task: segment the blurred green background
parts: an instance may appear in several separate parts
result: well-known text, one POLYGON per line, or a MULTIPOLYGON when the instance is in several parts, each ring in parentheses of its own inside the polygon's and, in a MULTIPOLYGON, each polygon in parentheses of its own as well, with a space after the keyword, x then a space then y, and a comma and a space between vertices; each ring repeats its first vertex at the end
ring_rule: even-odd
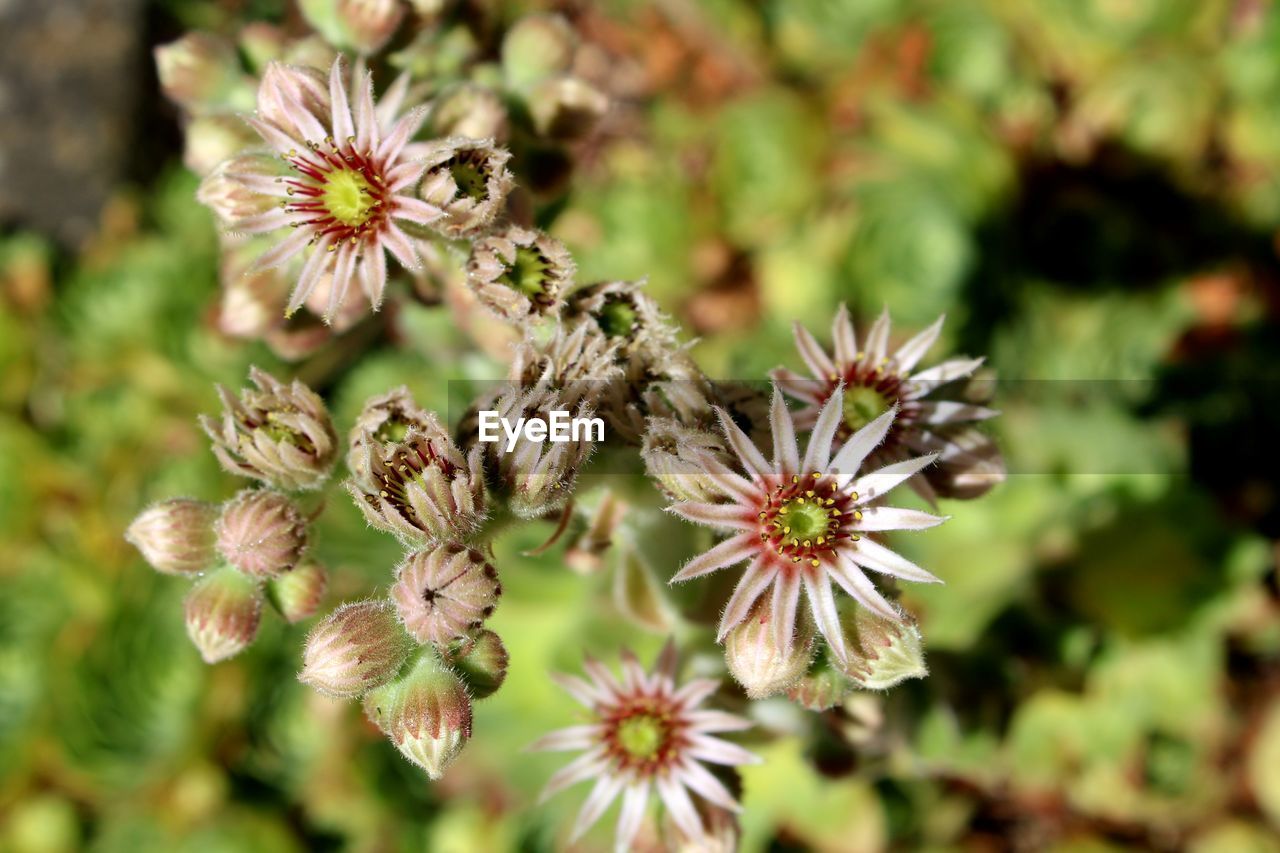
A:
MULTIPOLYGON (((894 543, 947 582, 904 592, 926 636, 932 676, 816 716, 777 700, 759 705, 752 745, 767 761, 744 772, 744 850, 1280 850, 1280 454, 1280 10, 1265 0, 671 0, 500 4, 475 2, 501 21, 538 7, 563 11, 600 55, 598 83, 616 102, 601 132, 580 150, 571 193, 541 220, 577 254, 582 280, 649 277, 654 294, 687 328, 701 366, 715 378, 759 379, 776 364, 796 365, 789 328, 798 319, 824 338, 840 300, 865 320, 886 304, 904 333, 947 312, 946 348, 984 356, 1003 382, 996 425, 1011 475, 984 500, 944 505, 949 524, 894 543)), ((409 303, 394 318, 395 335, 346 363, 322 355, 291 369, 263 346, 225 339, 209 321, 218 286, 216 229, 182 164, 177 116, 156 91, 147 51, 195 26, 227 33, 248 20, 297 21, 284 0, 152 0, 136 11, 138 96, 125 113, 120 173, 83 234, 70 239, 22 212, 44 202, 33 194, 6 215, 0 250, 0 849, 20 851, 557 850, 581 793, 534 809, 535 794, 561 759, 519 751, 543 732, 574 721, 573 703, 546 679, 546 670, 576 671, 584 647, 608 658, 624 643, 651 657, 668 626, 636 627, 618 617, 612 568, 582 577, 558 557, 521 557, 551 531, 535 523, 497 545, 506 594, 492 621, 513 656, 507 685, 477 708, 474 740, 442 782, 432 785, 347 704, 320 698, 293 679, 306 627, 266 619, 260 640, 237 660, 207 668, 185 638, 181 612, 185 583, 153 573, 120 534, 141 506, 175 494, 221 501, 239 485, 219 471, 194 418, 217 409, 213 382, 240 386, 250 363, 315 381, 345 430, 367 396, 407 383, 425 405, 447 409, 447 379, 500 375, 438 308, 409 303)), ((335 490, 317 534, 316 556, 332 570, 330 604, 384 590, 400 551, 335 490)), ((612 835, 600 826, 582 849, 606 849, 612 835)))

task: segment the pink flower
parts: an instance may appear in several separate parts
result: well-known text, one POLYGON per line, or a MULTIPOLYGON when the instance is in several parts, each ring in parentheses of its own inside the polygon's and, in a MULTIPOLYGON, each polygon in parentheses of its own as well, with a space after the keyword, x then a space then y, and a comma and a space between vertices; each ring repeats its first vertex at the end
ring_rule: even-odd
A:
POLYGON ((571 841, 580 838, 621 794, 623 801, 616 834, 616 850, 629 850, 643 820, 651 791, 655 789, 671 818, 684 834, 697 838, 704 833, 703 821, 690 796, 691 791, 712 805, 737 813, 740 807, 728 789, 703 763, 732 766, 759 762, 758 758, 741 747, 713 735, 750 728, 751 722, 729 714, 699 707, 718 687, 718 681, 701 678, 676 687, 676 648, 669 642, 661 653, 652 674, 647 674, 632 653, 623 651, 621 682, 600 662, 588 658, 584 666, 590 680, 567 675, 552 675, 559 685, 589 710, 591 722, 550 733, 529 747, 534 750, 584 750, 583 754, 556 773, 548 782, 541 800, 580 782, 594 778, 595 783, 574 824, 571 841))
POLYGON ((775 458, 770 463, 723 409, 716 409, 725 437, 743 472, 736 472, 706 450, 695 450, 692 457, 719 492, 717 500, 676 502, 669 509, 688 520, 727 531, 733 535, 685 565, 671 582, 685 581, 740 564, 747 564, 719 622, 718 642, 747 617, 756 600, 769 593, 774 643, 783 655, 789 654, 794 641, 799 600, 803 588, 817 627, 835 658, 843 665, 849 660, 832 587, 834 582, 862 606, 887 619, 902 620, 902 615, 877 589, 864 570, 917 582, 939 582, 937 577, 867 536, 875 531, 928 529, 946 519, 923 512, 881 505, 888 491, 934 462, 936 455, 911 458, 860 475, 862 465, 889 433, 897 413, 895 406, 852 435, 832 457, 833 443, 844 409, 843 389, 838 386, 819 411, 804 457, 800 457, 793 420, 776 385, 770 414, 775 458))
POLYGON ((890 320, 886 310, 873 324, 860 345, 846 306, 842 304, 832 326, 834 351, 829 355, 805 328, 796 323, 794 332, 797 348, 813 376, 808 379, 782 367, 771 373, 786 394, 806 404, 795 416, 797 428, 808 429, 816 422, 820 408, 843 385, 843 415, 836 432, 836 446, 875 418, 897 405, 898 414, 881 445, 873 451, 872 460, 880 464, 902 460, 921 453, 939 453, 938 464, 913 476, 907 483, 920 495, 931 502, 937 497, 975 498, 1004 479, 1004 463, 992 439, 975 428, 972 423, 995 417, 997 411, 961 400, 946 399, 946 390, 971 376, 983 363, 983 358, 957 357, 913 373, 942 331, 943 317, 893 351, 889 350, 890 320))
POLYGON ((351 284, 357 280, 374 310, 380 306, 387 282, 386 252, 408 270, 420 266, 414 243, 405 226, 426 226, 441 215, 440 209, 411 195, 426 169, 423 144, 409 142, 425 120, 426 106, 401 111, 409 81, 402 76, 375 107, 370 73, 357 68, 349 98, 340 58, 333 63, 326 88, 319 75, 307 69, 272 64, 259 87, 257 114, 246 119, 278 156, 239 157, 238 166, 220 178, 273 201, 273 206, 257 214, 230 218, 229 226, 235 231, 254 234, 293 229, 257 260, 255 270, 281 265, 309 250, 286 309, 287 315, 299 309, 327 275, 333 276, 324 317, 330 321, 346 299, 351 284))

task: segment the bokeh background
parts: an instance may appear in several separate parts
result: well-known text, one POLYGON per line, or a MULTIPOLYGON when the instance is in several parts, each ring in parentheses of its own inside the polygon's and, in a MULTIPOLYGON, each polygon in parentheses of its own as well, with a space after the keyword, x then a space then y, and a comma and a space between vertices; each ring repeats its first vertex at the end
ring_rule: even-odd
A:
MULTIPOLYGON (((583 279, 649 277, 653 292, 699 341, 693 352, 712 377, 758 380, 779 362, 795 366, 791 322, 825 333, 840 300, 866 321, 887 304, 899 329, 918 328, 947 312, 946 348, 989 357, 1010 478, 983 500, 947 506, 951 522, 899 545, 947 584, 905 591, 927 639, 931 677, 817 716, 780 701, 760 705, 753 746, 767 761, 744 772, 744 850, 1280 850, 1280 259, 1280 10, 1266 0, 620 0, 547 4, 473 1, 497 22, 543 7, 563 11, 595 53, 594 78, 615 102, 599 132, 579 148, 569 193, 539 218, 577 254, 583 279)), ((347 704, 321 699, 293 679, 305 628, 268 620, 256 646, 232 662, 205 667, 183 633, 180 580, 154 574, 120 535, 142 505, 177 493, 219 501, 238 485, 218 470, 194 419, 217 408, 213 382, 239 386, 250 363, 312 380, 347 426, 366 396, 406 382, 426 405, 447 408, 449 379, 501 374, 437 307, 405 303, 382 340, 284 365, 266 346, 226 338, 211 321, 218 288, 217 232, 183 163, 178 111, 159 94, 149 51, 194 27, 227 33, 251 19, 303 26, 288 0, 52 0, 0 4, 0 702, 0 849, 22 851, 556 850, 581 793, 532 807, 559 758, 519 752, 542 732, 573 722, 573 704, 545 679, 547 669, 576 671, 584 647, 608 656, 624 643, 652 656, 667 630, 659 607, 642 626, 621 618, 613 566, 582 576, 556 556, 521 557, 551 530, 534 524, 497 544, 506 594, 492 622, 513 654, 507 686, 477 709, 475 739, 441 783, 431 785, 347 704)), ((384 589, 399 552, 336 493, 319 529, 316 556, 332 569, 331 604, 384 589)), ((583 845, 605 850, 611 834, 602 826, 583 845)))

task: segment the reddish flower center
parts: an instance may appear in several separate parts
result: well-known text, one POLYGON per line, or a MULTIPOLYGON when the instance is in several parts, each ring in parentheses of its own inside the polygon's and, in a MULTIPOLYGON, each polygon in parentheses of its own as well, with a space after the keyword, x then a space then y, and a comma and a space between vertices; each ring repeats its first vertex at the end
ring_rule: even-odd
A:
POLYGON ((840 541, 847 539, 855 541, 860 538, 852 529, 852 524, 861 519, 861 513, 853 507, 857 497, 856 493, 839 491, 832 476, 815 472, 802 476, 797 475, 775 487, 758 513, 760 539, 781 557, 793 563, 806 561, 817 567, 824 556, 832 554, 840 541))
POLYGON ((904 404, 902 400, 904 377, 896 372, 890 372, 863 359, 859 359, 846 367, 841 375, 835 376, 829 380, 823 402, 831 396, 841 381, 844 385, 844 416, 837 432, 837 440, 842 442, 899 402, 901 407, 891 431, 896 429, 909 418, 911 406, 904 404))
POLYGON ((332 251, 343 241, 357 242, 367 234, 376 233, 387 219, 391 197, 380 165, 375 162, 370 151, 358 152, 353 136, 339 146, 331 138, 327 139, 328 151, 314 143, 308 143, 313 157, 302 157, 295 149, 283 158, 298 176, 283 179, 293 200, 281 202, 286 211, 305 217, 292 223, 294 227, 307 227, 313 231, 313 243, 328 235, 332 251))
POLYGON ((670 701, 662 697, 640 696, 625 700, 617 707, 605 711, 602 720, 604 727, 604 740, 609 753, 621 768, 637 770, 643 773, 651 774, 672 764, 684 740, 683 733, 684 724, 670 701))

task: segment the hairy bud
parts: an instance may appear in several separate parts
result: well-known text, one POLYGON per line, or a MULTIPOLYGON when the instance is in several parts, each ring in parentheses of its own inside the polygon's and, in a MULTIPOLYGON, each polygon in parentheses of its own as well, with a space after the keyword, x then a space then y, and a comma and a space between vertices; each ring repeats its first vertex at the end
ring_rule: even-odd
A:
POLYGON ((229 563, 248 574, 264 579, 274 577, 292 568, 300 559, 307 546, 307 524, 297 507, 284 495, 269 489, 246 489, 224 504, 216 528, 218 550, 229 563))
POLYGON ((207 207, 226 225, 233 227, 238 223, 269 212, 278 202, 274 198, 247 187, 241 177, 274 178, 279 175, 275 163, 259 154, 243 154, 219 163, 202 180, 197 190, 196 197, 199 202, 207 207))
POLYGON ((195 116, 185 128, 183 161, 184 165, 197 175, 206 176, 213 172, 216 167, 258 143, 259 137, 238 115, 223 113, 195 116))
POLYGON ((509 122, 507 110, 500 97, 493 89, 471 82, 463 82, 447 88, 433 101, 428 122, 436 137, 457 136, 479 140, 490 139, 501 141, 509 135, 509 122))
POLYGON ((398 569, 397 580, 391 590, 391 597, 406 628, 419 642, 442 645, 478 627, 490 616, 502 591, 496 571, 478 551, 453 543, 446 544, 410 554, 398 569))
POLYGON ((165 574, 182 575, 196 574, 209 568, 216 562, 214 523, 217 517, 217 507, 204 502, 188 499, 172 499, 152 505, 137 516, 125 532, 125 539, 137 548, 148 563, 158 571, 165 574))
POLYGON ((328 584, 327 574, 323 567, 311 560, 299 564, 287 572, 268 581, 266 585, 267 599, 288 623, 295 623, 309 618, 315 614, 323 600, 328 584))
POLYGON ((278 127, 296 139, 308 138, 308 122, 303 114, 308 114, 317 121, 324 122, 332 113, 326 75, 317 68, 281 62, 269 62, 263 74, 257 93, 257 116, 278 127))
POLYGON ((438 779, 471 737, 472 707, 464 684, 439 658, 434 650, 427 648, 419 652, 417 659, 405 675, 368 693, 363 700, 365 712, 406 758, 426 771, 430 778, 438 779))
MULTIPOLYGON (((555 442, 538 442, 529 440, 521 435, 511 451, 502 441, 477 445, 487 449, 486 464, 506 497, 511 511, 520 518, 537 518, 562 510, 566 504, 582 467, 593 451, 594 444, 583 434, 577 441, 555 442)), ((489 395, 473 407, 473 411, 492 410, 512 424, 524 418, 526 422, 539 421, 549 424, 551 411, 564 411, 571 419, 592 418, 594 411, 590 402, 581 398, 582 387, 555 391, 540 385, 527 389, 512 385, 495 396, 489 395)))
POLYGON ((621 340, 628 348, 645 341, 672 348, 676 346, 677 329, 670 319, 661 311, 656 301, 644 291, 645 280, 633 281, 602 281, 580 287, 571 292, 566 299, 564 316, 569 321, 590 320, 608 339, 621 340))
POLYGON ((292 283, 287 271, 279 267, 264 269, 253 269, 254 262, 264 249, 258 240, 223 246, 219 277, 222 285, 220 302, 216 322, 219 331, 228 336, 251 340, 260 339, 272 330, 282 325, 284 309, 292 283))
POLYGON ((456 642, 449 651, 448 660, 462 679, 474 699, 483 699, 497 691, 505 679, 509 660, 508 653, 500 637, 493 631, 485 629, 456 642))
POLYGON ((527 15, 514 23, 507 32, 502 45, 502 64, 504 75, 509 85, 516 89, 526 89, 549 77, 561 75, 570 68, 578 42, 574 29, 564 17, 556 14, 539 13, 527 15))
POLYGON ((177 40, 155 48, 154 55, 159 81, 164 94, 176 103, 188 110, 198 110, 221 106, 240 77, 236 53, 232 44, 212 34, 200 32, 191 32, 177 40))
POLYGON ((337 455, 337 438, 328 412, 320 397, 298 380, 287 386, 261 370, 252 367, 249 377, 258 388, 245 390, 237 400, 223 386, 218 388, 224 409, 220 423, 202 415, 201 424, 213 442, 213 451, 224 468, 232 473, 253 478, 286 490, 317 489, 328 477, 337 455))
POLYGON ((641 454, 648 474, 665 494, 674 501, 691 501, 704 502, 717 500, 720 492, 707 470, 705 460, 709 458, 729 466, 730 458, 721 435, 707 430, 685 426, 672 418, 652 418, 644 435, 641 454))
POLYGON ((828 655, 824 653, 818 659, 810 670, 786 692, 788 697, 811 711, 826 711, 841 703, 855 688, 855 684, 830 660, 828 655))
POLYGON ((401 386, 367 400, 350 431, 348 439, 347 467, 353 474, 360 471, 367 455, 365 446, 371 441, 379 445, 390 445, 403 442, 412 430, 427 432, 440 429, 438 419, 432 414, 419 406, 406 386, 401 386))
POLYGON ((419 189, 420 199, 443 210, 444 216, 432 223, 432 227, 451 237, 472 237, 487 228, 503 208, 513 180, 507 168, 510 153, 494 146, 492 140, 478 140, 457 136, 438 141, 434 150, 426 156, 427 167, 419 189))
POLYGON ((397 535, 405 542, 419 544, 448 539, 464 539, 474 533, 485 516, 486 499, 483 474, 480 467, 481 451, 475 447, 465 458, 434 415, 421 411, 420 425, 411 425, 403 442, 382 444, 368 432, 353 451, 352 478, 347 484, 348 490, 372 527, 397 535))
POLYGON ((853 619, 858 651, 850 655, 846 673, 863 688, 880 690, 890 688, 908 679, 925 677, 927 673, 920 632, 914 623, 889 620, 859 606, 853 619))
POLYGON ((342 26, 348 42, 357 52, 367 55, 380 51, 394 34, 402 19, 405 11, 401 0, 337 0, 336 7, 337 19, 342 26))
POLYGON ((534 127, 539 135, 560 142, 572 142, 586 137, 596 126, 608 110, 609 100, 606 95, 583 80, 570 76, 548 79, 536 86, 528 97, 529 108, 534 127))
POLYGON ((370 601, 349 603, 338 608, 314 628, 308 637, 303 652, 303 666, 298 679, 324 694, 342 697, 355 697, 388 682, 397 675, 413 647, 412 641, 405 633, 398 621, 394 609, 388 601, 370 601))
POLYGON ((521 322, 532 316, 546 316, 558 308, 561 294, 571 283, 575 268, 572 257, 560 242, 541 232, 512 225, 501 232, 475 241, 467 267, 467 283, 481 303, 496 316, 509 322, 521 322))
POLYGON ((249 646, 253 641, 259 628, 263 598, 258 582, 230 566, 224 566, 198 580, 187 595, 184 606, 186 627, 189 636, 207 663, 214 663, 234 656, 249 646))
POLYGON ((762 596, 744 621, 729 632, 725 639, 726 662, 730 671, 751 699, 761 699, 783 693, 799 681, 808 669, 814 654, 814 629, 809 619, 799 618, 788 651, 779 644, 773 621, 773 609, 771 596, 762 596))

